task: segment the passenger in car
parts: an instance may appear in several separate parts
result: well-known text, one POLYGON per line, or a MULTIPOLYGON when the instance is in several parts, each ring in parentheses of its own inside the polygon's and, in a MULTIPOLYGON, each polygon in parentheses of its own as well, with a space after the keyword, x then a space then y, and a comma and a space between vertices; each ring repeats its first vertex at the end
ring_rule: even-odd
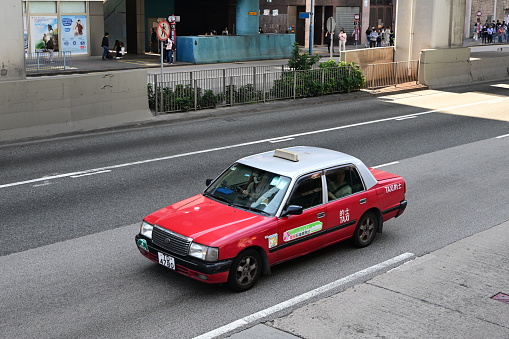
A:
POLYGON ((346 169, 341 169, 326 176, 327 180, 328 192, 328 196, 330 200, 334 200, 348 195, 352 194, 352 189, 350 185, 345 181, 346 175, 346 169))

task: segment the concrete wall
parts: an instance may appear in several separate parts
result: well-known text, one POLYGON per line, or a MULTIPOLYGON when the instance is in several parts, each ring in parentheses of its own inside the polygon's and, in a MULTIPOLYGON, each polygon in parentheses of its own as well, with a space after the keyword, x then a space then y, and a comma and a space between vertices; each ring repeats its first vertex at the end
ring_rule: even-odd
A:
POLYGON ((2 4, 0 14, 0 19, 3 27, 2 42, 3 47, 0 50, 0 82, 5 81, 24 79, 25 77, 25 69, 23 53, 24 47, 22 9, 21 1, 17 0, 2 0, 2 4))
POLYGON ((177 37, 177 60, 187 62, 198 64, 224 62, 230 62, 254 60, 262 60, 290 58, 295 38, 295 34, 256 34, 258 35, 235 36, 189 36, 177 37))
POLYGON ((393 62, 394 56, 394 47, 380 47, 378 48, 370 48, 354 50, 344 51, 340 51, 340 60, 348 63, 352 62, 358 65, 374 64, 379 63, 386 63, 393 62))
POLYGON ((454 85, 466 84, 471 83, 488 80, 509 79, 509 53, 505 52, 493 52, 498 54, 494 54, 480 58, 472 58, 470 55, 470 48, 457 48, 453 49, 437 49, 423 50, 421 56, 420 61, 419 82, 433 88, 439 88, 454 85))
POLYGON ((15 140, 33 137, 49 136, 64 133, 97 129, 116 126, 127 123, 146 120, 152 118, 152 113, 148 109, 146 70, 133 70, 104 73, 34 78, 27 80, 0 82, 0 141, 15 140))

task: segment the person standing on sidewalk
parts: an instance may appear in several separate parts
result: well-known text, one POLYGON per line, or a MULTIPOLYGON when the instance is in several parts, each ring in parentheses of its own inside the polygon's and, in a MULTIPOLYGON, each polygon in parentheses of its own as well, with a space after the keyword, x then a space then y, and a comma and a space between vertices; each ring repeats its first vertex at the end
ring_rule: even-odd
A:
POLYGON ((332 51, 334 54, 334 50, 333 37, 334 35, 332 34, 328 31, 326 31, 325 36, 325 41, 327 45, 328 49, 328 53, 330 53, 332 47, 332 51))
POLYGON ((346 47, 347 35, 344 31, 345 30, 341 29, 339 35, 338 34, 339 42, 339 51, 346 51, 346 47))
POLYGON ((371 36, 371 32, 374 30, 374 26, 373 28, 369 28, 369 26, 365 33, 366 35, 366 42, 365 46, 366 48, 371 47, 370 44, 371 36))
POLYGON ((150 52, 153 53, 157 53, 158 49, 158 41, 156 33, 155 28, 152 28, 152 30, 150 40, 150 52))
POLYGON ((110 59, 111 59, 111 56, 109 54, 109 41, 108 36, 109 38, 109 33, 107 32, 105 32, 105 34, 102 40, 101 46, 103 49, 102 60, 105 60, 105 58, 110 59))
POLYGON ((165 49, 167 53, 166 60, 169 64, 173 64, 173 54, 175 50, 175 45, 171 39, 170 37, 167 41, 165 48, 165 49))
POLYGON ((372 48, 376 47, 377 45, 377 40, 379 36, 378 31, 373 28, 370 35, 370 41, 369 39, 370 44, 369 47, 372 48))

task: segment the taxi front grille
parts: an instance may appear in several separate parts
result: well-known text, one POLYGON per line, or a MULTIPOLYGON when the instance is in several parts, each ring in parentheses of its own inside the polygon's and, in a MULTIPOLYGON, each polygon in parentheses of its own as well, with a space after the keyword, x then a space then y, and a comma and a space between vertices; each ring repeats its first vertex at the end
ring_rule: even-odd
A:
POLYGON ((158 226, 154 226, 152 236, 152 240, 155 245, 171 253, 182 256, 187 256, 188 252, 192 239, 170 231, 162 228, 158 226))

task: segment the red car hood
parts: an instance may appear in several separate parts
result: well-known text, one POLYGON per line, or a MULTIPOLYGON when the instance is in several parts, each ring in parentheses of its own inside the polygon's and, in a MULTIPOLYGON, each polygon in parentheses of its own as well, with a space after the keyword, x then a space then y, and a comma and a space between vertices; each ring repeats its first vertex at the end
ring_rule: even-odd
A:
POLYGON ((196 195, 155 212, 145 218, 147 222, 157 225, 182 235, 192 238, 197 242, 206 245, 216 245, 221 240, 226 241, 236 233, 244 231, 246 227, 262 222, 269 218, 248 212, 217 202, 202 195, 196 195))

